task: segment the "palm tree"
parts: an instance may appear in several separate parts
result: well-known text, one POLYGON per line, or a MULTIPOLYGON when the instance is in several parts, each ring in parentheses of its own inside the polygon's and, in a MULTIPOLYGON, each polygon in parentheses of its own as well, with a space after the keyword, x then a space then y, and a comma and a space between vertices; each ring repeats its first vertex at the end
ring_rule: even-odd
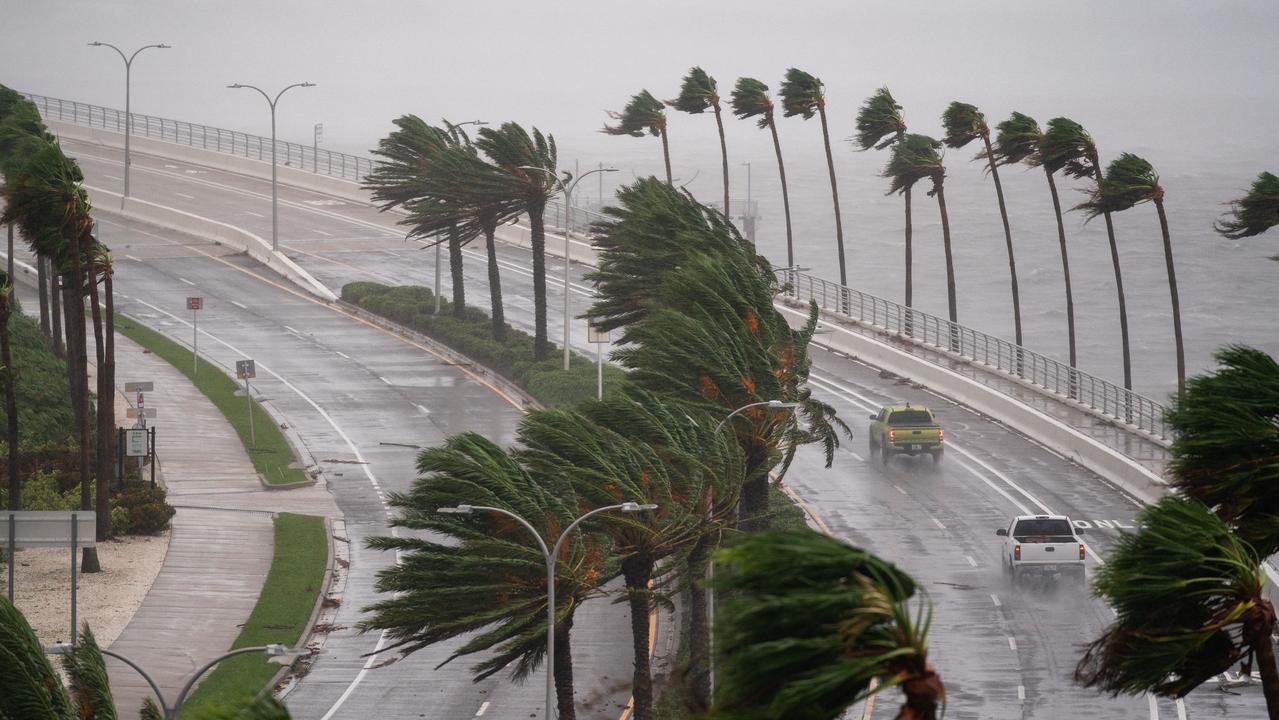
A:
MULTIPOLYGON (((533 477, 513 455, 474 432, 451 436, 441 447, 424 450, 417 458, 418 478, 408 493, 392 493, 390 504, 399 511, 392 525, 414 531, 414 537, 386 536, 371 539, 370 548, 403 553, 400 563, 379 573, 377 589, 388 596, 364 609, 371 614, 359 627, 387 631, 391 648, 405 656, 436 643, 467 635, 467 640, 446 661, 487 651, 489 657, 474 667, 476 682, 513 665, 512 676, 521 680, 536 670, 546 653, 546 562, 524 528, 497 514, 446 515, 435 512, 441 507, 470 504, 504 508, 530 521, 549 546, 580 513, 572 488, 560 479, 533 477)), ((555 679, 560 719, 575 718, 571 636, 574 613, 586 599, 600 594, 599 586, 617 574, 616 563, 610 560, 606 537, 580 531, 557 561, 555 679)))
POLYGON ((785 117, 800 115, 806 120, 817 114, 820 120, 832 194, 841 285, 847 286, 847 279, 841 215, 835 171, 833 163, 825 105, 824 86, 818 78, 796 68, 789 68, 779 89, 785 117))
POLYGON ((13 288, 11 276, 0 270, 0 370, 4 375, 4 397, 6 420, 8 491, 8 509, 12 511, 22 511, 21 489, 22 485, 19 473, 19 424, 15 382, 16 372, 13 363, 9 320, 13 310, 13 288))
POLYGON ((1242 661, 1246 673, 1255 662, 1260 671, 1269 719, 1279 720, 1279 678, 1271 636, 1275 628, 1275 610, 1263 592, 1265 577, 1257 551, 1231 532, 1225 523, 1198 500, 1168 495, 1139 514, 1136 533, 1123 533, 1094 580, 1094 592, 1114 609, 1117 619, 1087 649, 1076 669, 1077 681, 1115 695, 1152 693, 1167 697, 1183 697, 1202 683, 1242 661))
POLYGON ((111 479, 115 473, 117 444, 114 399, 115 383, 113 275, 114 269, 109 249, 95 239, 88 249, 88 280, 97 354, 97 401, 96 409, 97 431, 96 459, 97 463, 96 506, 97 541, 111 538, 110 509, 111 479), (98 277, 102 278, 103 290, 99 292, 98 277))
MULTIPOLYGON (((1024 163, 1030 167, 1044 167, 1057 223, 1060 252, 1064 274, 1068 341, 1069 363, 1072 369, 1077 365, 1075 318, 1069 260, 1062 212, 1053 172, 1043 163, 1041 151, 1043 139, 1043 133, 1034 119, 1019 112, 1013 112, 1009 119, 998 124, 996 138, 989 152, 996 166, 1003 166, 1024 163)), ((1070 386, 1071 397, 1075 397, 1076 387, 1073 377, 1070 386)))
POLYGON ((950 345, 952 350, 957 350, 957 315, 956 290, 949 224, 944 195, 944 185, 945 169, 941 157, 936 150, 942 146, 939 141, 927 136, 916 134, 907 134, 893 146, 891 157, 881 176, 891 180, 888 194, 903 193, 917 182, 926 178, 931 180, 932 188, 927 194, 937 198, 941 219, 947 278, 947 288, 949 319, 951 324, 950 333, 950 345))
POLYGON ((1162 235, 1171 302, 1178 375, 1178 396, 1185 392, 1185 363, 1180 314, 1180 307, 1169 228, 1163 202, 1165 192, 1159 181, 1159 177, 1149 162, 1131 153, 1123 153, 1109 164, 1102 182, 1090 194, 1089 199, 1075 208, 1085 210, 1088 220, 1106 212, 1121 212, 1141 203, 1151 202, 1156 210, 1162 235))
POLYGON ((502 172, 505 183, 493 187, 492 191, 496 198, 513 197, 521 201, 529 219, 533 270, 535 319, 535 357, 539 360, 545 359, 548 353, 546 269, 544 212, 547 201, 559 192, 561 185, 555 178, 557 151, 553 136, 545 136, 535 127, 531 135, 517 123, 502 123, 499 129, 481 128, 475 143, 502 172))
POLYGON ((909 575, 871 553, 810 530, 748 536, 731 549, 720 551, 718 557, 726 571, 715 584, 736 594, 721 616, 721 640, 717 648, 722 670, 711 717, 747 720, 835 720, 849 707, 876 692, 871 683, 877 680, 881 690, 896 684, 906 697, 897 717, 912 720, 935 720, 944 709, 945 691, 941 680, 928 661, 927 638, 932 613, 926 601, 916 599, 917 585, 909 575))
MULTIPOLYGON (((35 105, 11 89, 0 85, 0 174, 13 180, 19 175, 29 158, 53 140, 47 130, 35 105)), ((39 285, 41 328, 46 337, 50 335, 46 269, 48 259, 37 257, 39 285)), ((13 275, 14 223, 8 223, 9 275, 13 275)), ((55 348, 61 356, 61 340, 59 336, 55 348)))
POLYGON ((784 164, 774 114, 774 104, 768 94, 768 86, 754 78, 739 78, 732 93, 731 102, 734 115, 741 119, 757 117, 757 127, 770 130, 778 165, 781 184, 787 243, 787 267, 795 267, 794 248, 788 192, 784 164))
MULTIPOLYGON (((1095 142, 1083 127, 1074 121, 1063 117, 1051 119, 1040 143, 1040 157, 1046 171, 1054 173, 1061 169, 1068 176, 1076 179, 1091 178, 1098 187, 1102 184, 1103 176, 1095 142)), ((1115 276, 1119 310, 1123 362, 1124 388, 1132 390, 1131 359, 1125 294, 1123 288, 1119 253, 1110 211, 1102 212, 1105 221, 1115 276)))
POLYGON ((1279 438, 1275 431, 1274 419, 1279 411, 1279 362, 1262 351, 1244 346, 1228 346, 1214 355, 1221 367, 1213 373, 1190 378, 1184 394, 1176 399, 1166 418, 1173 434, 1172 459, 1169 468, 1173 486, 1180 492, 1210 507, 1263 557, 1279 552, 1279 529, 1273 521, 1279 514, 1279 499, 1273 491, 1273 480, 1279 473, 1279 438))
POLYGON ((667 121, 663 104, 646 90, 641 90, 639 94, 634 95, 621 112, 607 111, 609 117, 616 121, 615 125, 605 125, 601 132, 612 135, 627 135, 640 138, 646 134, 661 138, 667 180, 667 184, 673 184, 667 132, 667 121))
POLYGON ((1016 345, 1020 348, 1023 343, 1020 303, 1014 250, 1006 206, 991 140, 991 133, 984 116, 975 106, 957 101, 951 103, 943 114, 942 119, 946 134, 943 141, 947 147, 959 149, 978 138, 982 140, 984 147, 975 159, 987 159, 989 170, 996 190, 998 205, 1004 230, 1009 264, 1016 345))
MULTIPOLYGON (((383 159, 364 180, 364 188, 371 190, 374 201, 380 203, 379 209, 385 211, 404 206, 411 201, 421 198, 427 190, 422 183, 437 154, 455 142, 455 136, 444 130, 429 125, 415 115, 403 115, 394 122, 398 129, 379 141, 379 147, 371 152, 383 159)), ((461 236, 455 224, 435 233, 433 243, 448 242, 453 315, 460 318, 465 312, 465 288, 464 284, 462 246, 474 238, 461 236)), ((417 237, 430 237, 433 233, 418 231, 417 237)), ((408 224, 411 220, 402 220, 400 224, 408 224)))
MULTIPOLYGON (((865 100, 857 115, 855 142, 861 150, 882 149, 902 140, 906 133, 907 127, 901 112, 902 108, 895 100, 887 87, 882 87, 865 100)), ((905 259, 905 305, 911 308, 913 301, 913 277, 911 188, 907 187, 902 193, 905 207, 904 245, 905 259)))
POLYGON ((1225 238, 1238 239, 1258 235, 1279 224, 1279 177, 1271 173, 1263 171, 1258 176, 1248 192, 1242 197, 1230 203, 1231 211, 1221 220, 1215 223, 1214 229, 1225 238))
POLYGON ((709 109, 713 111, 717 125, 721 149, 724 197, 723 213, 730 218, 729 173, 725 135, 721 112, 721 101, 715 79, 707 74, 702 68, 694 66, 683 79, 680 94, 677 98, 667 101, 667 105, 677 110, 692 114, 700 114, 709 109))

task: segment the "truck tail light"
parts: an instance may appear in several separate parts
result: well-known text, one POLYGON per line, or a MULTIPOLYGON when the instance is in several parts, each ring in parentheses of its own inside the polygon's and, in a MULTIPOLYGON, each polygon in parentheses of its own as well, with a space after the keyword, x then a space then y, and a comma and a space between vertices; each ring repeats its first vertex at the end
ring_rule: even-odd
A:
POLYGON ((1079 558, 1081 561, 1086 559, 1086 548, 1084 544, 1080 542, 1079 547, 1079 558))
POLYGON ((896 431, 890 429, 888 435, 890 441, 895 440, 896 435, 896 431))
POLYGON ((944 440, 944 429, 939 428, 938 431, 938 439, 940 440, 944 440))
POLYGON ((1015 545, 1013 549, 1014 556, 1014 560, 1021 560, 1021 545, 1015 545))

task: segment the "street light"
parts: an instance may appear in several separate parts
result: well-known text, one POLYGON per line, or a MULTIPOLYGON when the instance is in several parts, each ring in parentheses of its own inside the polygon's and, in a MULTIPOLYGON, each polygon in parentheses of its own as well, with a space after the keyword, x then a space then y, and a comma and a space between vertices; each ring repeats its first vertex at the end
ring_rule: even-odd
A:
MULTIPOLYGON (((440 290, 441 288, 441 245, 442 241, 437 235, 437 241, 435 244, 435 278, 434 301, 434 314, 439 315, 441 308, 440 290)), ((450 124, 452 130, 466 125, 488 125, 487 121, 477 120, 473 120, 454 124, 450 124)))
MULTIPOLYGON (((264 646, 258 646, 236 649, 219 656, 202 667, 186 681, 179 694, 175 706, 168 705, 164 696, 158 685, 144 669, 133 661, 122 655, 107 649, 98 649, 103 655, 113 657, 128 665, 140 674, 145 679, 158 699, 165 720, 176 720, 179 712, 188 695, 200 677, 216 665, 228 658, 243 654, 262 652, 269 657, 276 657, 296 654, 295 651, 282 644, 272 644, 264 646)), ((59 643, 45 648, 46 655, 63 655, 71 653, 75 646, 70 644, 59 643)))
POLYGON ((469 514, 476 511, 495 512, 509 517, 517 521, 532 533, 545 559, 547 574, 547 665, 545 707, 545 718, 552 720, 556 717, 557 711, 555 703, 554 678, 555 592, 555 562, 563 545, 573 530, 586 519, 594 515, 613 510, 624 512, 637 512, 657 509, 657 504, 642 504, 634 502, 626 502, 595 509, 576 519, 560 534, 552 550, 548 551, 546 544, 541 535, 530 523, 521 517, 505 509, 487 506, 476 506, 464 504, 453 507, 438 508, 436 512, 448 514, 469 514))
POLYGON ((245 88, 255 90, 261 94, 268 103, 271 113, 272 165, 272 248, 273 252, 278 251, 278 199, 277 176, 276 125, 275 111, 278 100, 286 91, 295 87, 314 87, 315 83, 303 82, 289 85, 279 91, 273 99, 261 88, 251 85, 237 83, 225 86, 230 89, 238 89, 245 88))
POLYGON ((104 46, 115 50, 125 63, 126 71, 126 98, 124 180, 124 197, 129 197, 129 183, 131 158, 130 149, 131 125, 131 64, 134 58, 144 50, 149 48, 170 49, 169 45, 161 43, 142 46, 128 56, 119 48, 112 44, 95 41, 87 44, 96 47, 104 46))
MULTIPOLYGON (((565 195, 565 222, 564 235, 565 239, 564 262, 564 322, 563 356, 564 370, 569 370, 570 352, 570 259, 572 191, 582 179, 592 174, 607 172, 617 172, 616 168, 600 168, 586 172, 579 176, 570 183, 566 184, 566 180, 560 178, 552 171, 542 167, 532 166, 517 166, 521 169, 534 170, 542 172, 548 175, 557 183, 565 195)), ((571 178, 571 173, 564 174, 571 178)))

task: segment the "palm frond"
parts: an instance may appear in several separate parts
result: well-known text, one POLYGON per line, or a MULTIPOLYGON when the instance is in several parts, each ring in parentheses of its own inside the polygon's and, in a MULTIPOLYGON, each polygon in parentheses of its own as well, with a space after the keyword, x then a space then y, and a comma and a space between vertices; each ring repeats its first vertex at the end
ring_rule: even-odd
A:
POLYGON ((882 87, 864 101, 856 117, 856 130, 855 141, 861 150, 882 149, 895 142, 906 133, 906 125, 901 113, 902 107, 895 100, 887 87, 882 87))
POLYGON ((756 124, 761 129, 769 128, 773 121, 774 104, 768 93, 769 87, 757 79, 747 77, 743 77, 738 79, 731 96, 731 104, 734 115, 741 119, 757 117, 756 124))
POLYGON ((1238 239, 1258 235, 1279 224, 1279 176, 1263 171, 1258 176, 1247 193, 1242 197, 1231 202, 1231 210, 1213 226, 1215 231, 1227 238, 1238 239))
POLYGON ((62 664, 69 681, 71 696, 75 710, 75 717, 81 720, 116 720, 117 714, 110 687, 103 655, 89 626, 85 622, 78 642, 69 653, 62 656, 62 664))
POLYGON ((948 148, 962 148, 972 141, 981 138, 990 132, 984 116, 974 105, 953 101, 943 113, 942 121, 945 134, 943 141, 948 148))
POLYGON ((9 602, 6 595, 0 595, 0 669, 0 717, 18 719, 60 720, 71 716, 72 706, 64 690, 61 679, 48 662, 39 640, 20 611, 9 602))
POLYGON ((1163 197, 1158 175, 1147 161, 1130 153, 1124 153, 1110 163, 1100 183, 1085 191, 1089 198, 1072 209, 1084 211, 1089 221, 1102 214, 1121 212, 1141 203, 1163 197))
POLYGON ((818 110, 825 105, 824 88, 822 82, 814 76, 796 68, 789 68, 779 88, 779 93, 784 111, 784 116, 789 117, 799 115, 806 119, 811 119, 818 110))
POLYGON ((1097 151, 1093 139, 1079 123, 1064 117, 1058 117, 1049 121, 1040 145, 1040 157, 1043 165, 1051 174, 1062 170, 1070 177, 1078 179, 1085 178, 1092 179, 1100 170, 1097 164, 1097 151))
POLYGON ((710 76, 700 67, 694 65, 682 80, 680 95, 676 98, 666 101, 667 105, 679 111, 694 114, 700 114, 719 105, 720 100, 715 79, 710 76))
POLYGON ((609 117, 617 122, 613 125, 607 125, 600 131, 611 135, 627 135, 640 138, 645 135, 659 136, 667 123, 663 103, 646 90, 641 90, 639 94, 634 95, 621 112, 607 111, 609 117))
POLYGON ((906 189, 914 186, 917 182, 926 178, 935 179, 940 175, 944 175, 944 166, 941 157, 937 151, 941 146, 940 142, 928 136, 917 134, 907 134, 893 146, 889 162, 880 175, 890 180, 888 195, 904 193, 906 189))
POLYGON ((1008 119, 998 124, 996 130, 996 135, 992 148, 996 164, 1002 166, 1024 163, 1032 167, 1039 167, 1042 163, 1041 147, 1044 135, 1035 119, 1019 112, 1013 112, 1008 119))

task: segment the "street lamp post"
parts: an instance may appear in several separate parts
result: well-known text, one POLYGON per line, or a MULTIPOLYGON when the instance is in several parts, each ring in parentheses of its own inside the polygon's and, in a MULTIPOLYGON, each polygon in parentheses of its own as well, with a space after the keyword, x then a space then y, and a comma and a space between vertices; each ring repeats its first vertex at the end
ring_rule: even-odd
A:
POLYGON ((451 514, 469 514, 476 511, 495 512, 509 517, 517 521, 532 533, 545 559, 547 574, 547 672, 546 676, 545 717, 549 720, 553 720, 557 714, 554 686, 555 600, 555 566, 559 553, 570 534, 578 525, 591 516, 613 510, 619 510, 623 512, 636 512, 656 509, 657 505, 626 502, 595 509, 576 519, 560 534, 552 550, 548 551, 547 546, 541 535, 532 524, 514 513, 501 508, 486 506, 459 505, 454 507, 437 508, 437 512, 451 514))
MULTIPOLYGON (((564 235, 565 239, 564 260, 564 321, 563 344, 563 363, 565 371, 569 370, 570 360, 570 255, 571 233, 571 199, 573 190, 580 181, 591 174, 610 172, 617 172, 616 168, 600 168, 586 172, 579 176, 570 183, 556 176, 554 172, 545 168, 534 166, 519 166, 519 169, 536 170, 551 176, 565 194, 564 204, 565 208, 565 222, 564 235)), ((572 177, 566 171, 565 176, 572 177)))
MULTIPOLYGON (((143 668, 129 658, 107 649, 99 649, 103 655, 115 658, 128 665, 142 676, 155 694, 160 704, 164 720, 176 720, 186 698, 200 677, 216 665, 228 658, 243 654, 262 652, 271 657, 285 656, 295 653, 286 646, 281 644, 265 645, 236 649, 219 656, 202 667, 186 681, 180 692, 174 705, 169 706, 157 683, 153 679, 143 668)), ((72 653, 75 645, 59 643, 45 648, 46 653, 61 655, 72 653)))
POLYGON ((278 197, 277 174, 276 123, 276 106, 281 96, 290 89, 297 87, 314 87, 315 83, 305 82, 290 84, 284 88, 273 98, 260 88, 256 86, 238 83, 225 86, 230 89, 238 89, 245 88, 255 90, 261 94, 268 103, 271 114, 272 165, 272 252, 278 251, 278 197))
POLYGON ((162 43, 143 46, 134 51, 131 55, 127 55, 119 48, 109 43, 95 41, 87 44, 96 47, 103 46, 108 47, 116 51, 125 63, 126 71, 125 144, 124 167, 124 187, 123 196, 127 198, 130 194, 129 187, 131 156, 130 152, 131 124, 131 64, 134 58, 144 50, 149 48, 168 49, 172 47, 162 43))

